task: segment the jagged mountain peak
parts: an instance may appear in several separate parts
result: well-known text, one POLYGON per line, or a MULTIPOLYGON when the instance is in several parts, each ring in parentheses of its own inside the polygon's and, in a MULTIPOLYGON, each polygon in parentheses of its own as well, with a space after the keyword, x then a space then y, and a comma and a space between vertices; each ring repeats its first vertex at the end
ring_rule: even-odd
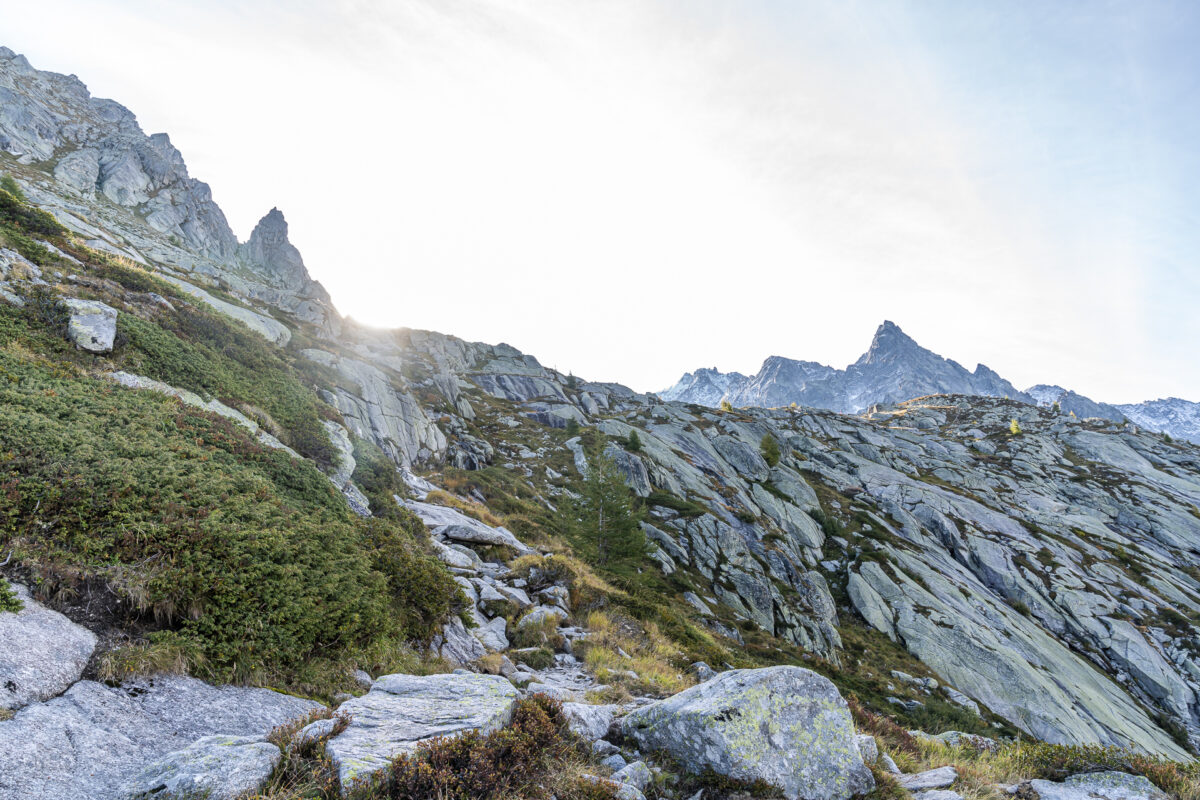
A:
POLYGON ((290 286, 301 286, 310 278, 300 253, 288 238, 288 224, 283 214, 277 207, 273 207, 256 225, 246 243, 240 245, 239 252, 243 259, 266 269, 269 277, 275 278, 290 286))
POLYGON ((792 404, 828 409, 845 413, 858 413, 878 404, 894 403, 925 395, 942 393, 1004 397, 1033 402, 986 365, 978 365, 974 374, 960 365, 921 346, 892 320, 885 320, 877 329, 866 352, 843 371, 812 361, 802 361, 775 355, 766 359, 757 374, 749 377, 710 371, 691 373, 661 396, 665 399, 715 406, 723 399, 739 406, 777 407, 792 404))

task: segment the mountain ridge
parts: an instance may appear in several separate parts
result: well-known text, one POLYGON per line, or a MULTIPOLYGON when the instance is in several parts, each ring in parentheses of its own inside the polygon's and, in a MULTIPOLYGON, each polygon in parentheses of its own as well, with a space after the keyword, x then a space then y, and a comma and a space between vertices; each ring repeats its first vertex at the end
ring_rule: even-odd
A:
POLYGON ((1005 397, 1025 403, 1058 408, 1062 414, 1134 422, 1150 430, 1200 443, 1200 404, 1176 398, 1120 405, 1097 402, 1057 385, 1039 384, 1022 391, 981 362, 971 371, 920 346, 893 322, 886 320, 878 328, 867 350, 854 362, 841 370, 811 361, 800 361, 776 355, 767 358, 758 372, 750 376, 708 368, 686 373, 672 386, 656 394, 666 400, 716 407, 723 401, 736 406, 782 407, 793 403, 851 414, 866 413, 872 406, 892 404, 931 394, 957 393, 987 397, 1005 397))

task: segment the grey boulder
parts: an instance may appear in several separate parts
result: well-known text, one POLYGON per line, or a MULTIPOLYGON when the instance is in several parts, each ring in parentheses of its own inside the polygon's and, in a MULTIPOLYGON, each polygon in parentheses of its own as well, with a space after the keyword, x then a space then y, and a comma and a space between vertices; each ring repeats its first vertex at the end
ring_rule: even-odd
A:
POLYGON ((572 702, 567 702, 562 704, 562 710, 567 722, 569 730, 573 733, 589 742, 593 742, 606 736, 614 718, 616 706, 610 705, 594 705, 572 702))
POLYGON ((778 788, 788 800, 843 800, 874 788, 874 779, 856 747, 854 726, 847 705, 830 680, 799 667, 781 666, 754 670, 732 670, 721 673, 709 681, 628 714, 622 722, 622 730, 645 750, 669 752, 684 767, 698 772, 708 767, 719 774, 743 781, 761 780, 778 788))
POLYGON ((627 765, 613 774, 612 780, 625 784, 631 785, 641 791, 649 784, 653 777, 649 768, 644 761, 636 761, 627 765))
POLYGON ((68 337, 78 348, 95 353, 104 353, 111 352, 116 332, 117 310, 101 302, 69 298, 64 301, 69 310, 68 337))
POLYGON ((395 757, 413 752, 421 741, 477 730, 487 733, 501 728, 510 721, 519 692, 507 679, 499 676, 466 673, 420 676, 397 674, 379 677, 367 694, 343 703, 338 709, 352 718, 345 730, 327 743, 326 751, 338 772, 343 793, 387 767, 395 757))
POLYGON ((1120 772, 1110 771, 1070 776, 1060 783, 1044 780, 1033 780, 1028 783, 1042 800, 1166 800, 1167 795, 1143 776, 1136 776, 1120 772))
POLYGON ((202 738, 182 750, 171 753, 146 768, 124 787, 123 791, 132 800, 161 797, 184 797, 202 796, 209 800, 232 800, 259 789, 264 785, 281 759, 281 753, 277 746, 260 738, 215 735, 202 738))
POLYGON ((37 603, 23 585, 11 584, 23 607, 18 613, 0 612, 0 709, 16 710, 32 702, 43 701, 61 694, 79 679, 97 644, 97 638, 92 632, 72 622, 64 616, 37 603))
POLYGON ((945 788, 956 782, 958 776, 955 768, 951 766, 944 766, 918 773, 899 775, 898 781, 902 787, 914 792, 924 790, 945 788))

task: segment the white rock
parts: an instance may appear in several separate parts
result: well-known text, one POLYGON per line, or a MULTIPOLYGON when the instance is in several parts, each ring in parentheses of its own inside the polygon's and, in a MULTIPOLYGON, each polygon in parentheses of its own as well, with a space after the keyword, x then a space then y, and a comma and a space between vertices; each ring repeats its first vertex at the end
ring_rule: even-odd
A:
POLYGON ((104 353, 111 352, 116 332, 117 310, 101 302, 74 298, 68 298, 64 301, 69 310, 68 336, 77 347, 95 353, 104 353))
POLYGON ((72 622, 66 617, 37 603, 25 587, 19 584, 10 584, 24 607, 18 613, 0 612, 0 709, 15 710, 33 702, 43 701, 61 694, 79 679, 97 644, 97 637, 90 631, 72 622))
POLYGON ((201 738, 186 748, 169 754, 147 767, 123 787, 122 791, 133 800, 160 796, 185 797, 201 795, 209 800, 234 800, 263 786, 281 759, 281 753, 277 746, 260 738, 214 735, 201 738))

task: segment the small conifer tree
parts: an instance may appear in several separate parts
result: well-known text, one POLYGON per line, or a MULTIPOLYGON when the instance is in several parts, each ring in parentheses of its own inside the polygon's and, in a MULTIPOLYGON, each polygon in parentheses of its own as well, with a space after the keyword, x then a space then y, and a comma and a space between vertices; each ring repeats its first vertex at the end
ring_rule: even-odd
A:
POLYGON ((1010 433, 1013 435, 1018 435, 1022 433, 1020 426, 1017 419, 1013 418, 1010 424, 1010 433))
POLYGON ((620 470, 610 458, 600 457, 591 465, 577 498, 567 497, 560 504, 558 514, 558 529, 570 540, 585 559, 603 567, 618 568, 624 565, 635 565, 646 553, 646 538, 640 526, 641 515, 634 505, 631 493, 620 470))
POLYGON ((770 467, 775 467, 778 463, 781 457, 781 451, 777 440, 769 434, 764 434, 760 444, 760 450, 764 459, 770 467))
POLYGON ((638 452, 641 450, 642 444, 639 436, 636 430, 631 430, 625 444, 625 448, 632 452, 638 452))
POLYGON ((721 400, 719 406, 720 410, 723 412, 731 412, 734 410, 732 404, 727 400, 721 400))

